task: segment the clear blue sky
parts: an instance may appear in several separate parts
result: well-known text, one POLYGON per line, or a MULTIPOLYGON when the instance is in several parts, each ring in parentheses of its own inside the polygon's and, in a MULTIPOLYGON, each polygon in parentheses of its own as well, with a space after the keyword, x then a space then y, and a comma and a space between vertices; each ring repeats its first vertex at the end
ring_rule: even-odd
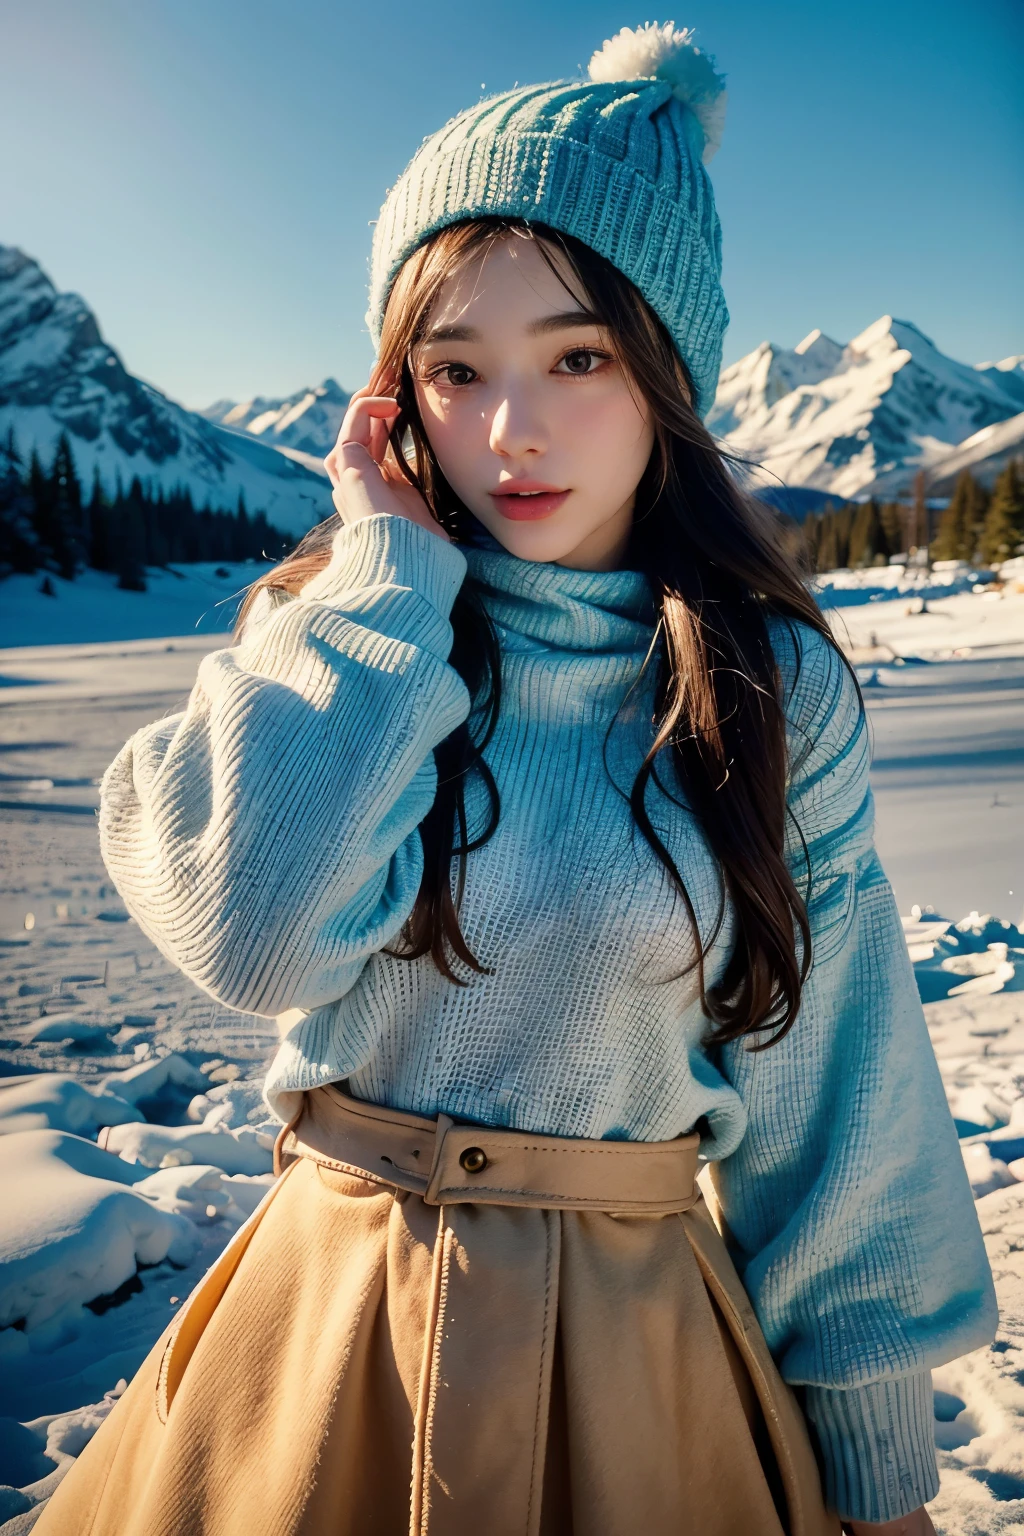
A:
POLYGON ((0 0, 0 240, 31 252, 59 286, 83 293, 130 368, 188 405, 291 390, 332 373, 350 389, 363 382, 373 353, 363 323, 371 219, 420 139, 486 91, 584 73, 591 52, 620 27, 654 19, 690 25, 726 73, 730 99, 724 144, 712 166, 724 233, 726 292, 733 318, 725 345, 730 362, 766 338, 790 347, 816 324, 843 342, 885 311, 914 321, 946 351, 970 363, 1024 351, 1024 9, 1019 0, 863 0, 855 8, 819 0, 692 0, 674 12, 613 0, 447 0, 363 0, 0 0))

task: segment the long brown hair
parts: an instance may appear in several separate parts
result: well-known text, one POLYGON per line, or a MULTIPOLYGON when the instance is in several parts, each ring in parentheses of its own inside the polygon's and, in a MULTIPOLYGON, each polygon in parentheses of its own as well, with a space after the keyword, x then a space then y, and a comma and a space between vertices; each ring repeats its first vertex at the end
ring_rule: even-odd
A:
MULTIPOLYGON (((685 905, 694 936, 702 1005, 716 1029, 707 1037, 710 1045, 778 1026, 773 1037, 749 1049, 766 1049, 793 1026, 811 958, 806 888, 799 890, 785 861, 787 753, 781 682, 767 627, 770 614, 804 622, 833 644, 826 622, 782 545, 777 517, 743 488, 733 460, 723 453, 692 408, 688 374, 665 327, 629 279, 587 246, 546 226, 490 217, 445 227, 420 246, 401 267, 389 297, 372 388, 395 380, 400 411, 390 436, 396 462, 453 539, 466 538, 470 515, 441 474, 417 408, 410 358, 444 281, 496 239, 530 238, 571 293, 556 257, 560 253, 580 290, 574 294, 599 317, 632 384, 643 395, 654 422, 656 444, 637 491, 628 563, 645 574, 653 596, 658 640, 645 665, 657 666, 652 741, 629 795, 633 818, 685 905), (652 822, 645 802, 650 781, 672 799, 680 791, 700 822, 722 875, 717 924, 705 941, 682 875, 652 822), (724 973, 715 987, 706 986, 704 961, 723 924, 727 897, 734 909, 736 941, 724 973)), ((443 974, 459 985, 453 958, 479 973, 487 970, 469 950, 458 918, 468 855, 493 835, 501 812, 497 789, 484 755, 497 720, 501 690, 500 654, 495 632, 470 578, 466 578, 451 613, 454 641, 450 662, 466 682, 473 704, 469 719, 434 750, 439 782, 433 806, 420 825, 424 854, 423 882, 395 953, 411 959, 428 953, 443 974), (480 775, 488 795, 486 826, 473 840, 468 835, 465 792, 470 774, 480 775)), ((240 625, 260 587, 296 592, 327 563, 339 519, 334 515, 309 533, 288 558, 254 585, 240 615, 240 625)))

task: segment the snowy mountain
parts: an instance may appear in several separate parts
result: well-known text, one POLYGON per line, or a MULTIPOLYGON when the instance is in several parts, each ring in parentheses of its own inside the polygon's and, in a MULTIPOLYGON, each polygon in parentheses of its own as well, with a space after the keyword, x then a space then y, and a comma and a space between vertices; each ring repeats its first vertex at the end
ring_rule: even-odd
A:
MULTIPOLYGON (((128 372, 82 297, 58 291, 36 262, 17 249, 0 245, 0 436, 12 425, 22 454, 35 447, 48 460, 62 431, 68 432, 80 476, 88 484, 96 468, 109 491, 136 475, 156 486, 188 485, 197 504, 232 509, 243 490, 250 510, 264 510, 273 525, 300 534, 331 510, 322 460, 333 445, 350 396, 333 378, 288 396, 219 401, 200 412, 189 411, 128 372)), ((724 371, 707 425, 737 457, 764 466, 766 487, 782 482, 806 493, 850 498, 900 495, 923 467, 936 494, 942 495, 963 466, 989 482, 1010 456, 1024 449, 1019 418, 1024 410, 1024 356, 969 366, 946 357, 912 324, 885 315, 845 345, 814 329, 791 351, 766 342, 724 371)))
POLYGON ((894 495, 906 489, 919 467, 931 473, 966 440, 1022 411, 1024 372, 1020 357, 973 367, 949 359, 912 324, 884 315, 844 346, 815 329, 790 352, 766 342, 724 371, 707 425, 737 456, 760 464, 787 483, 852 498, 869 494, 894 495))
POLYGON ((345 410, 351 397, 332 377, 318 386, 299 390, 285 398, 255 397, 243 403, 221 400, 200 411, 202 416, 225 427, 244 432, 280 447, 291 449, 321 459, 334 447, 345 410))
POLYGON ((976 371, 990 376, 1003 388, 1010 392, 1024 408, 1024 356, 1017 355, 1008 357, 998 362, 987 362, 975 365, 976 371))
POLYGON ((957 477, 963 469, 969 469, 974 477, 989 488, 1011 459, 1024 455, 1024 410, 1018 414, 992 426, 984 428, 961 443, 947 456, 941 460, 929 479, 929 492, 939 496, 951 494, 957 477))
POLYGON ((243 432, 229 431, 182 407, 126 370, 117 352, 103 339, 95 316, 79 295, 58 292, 38 264, 15 247, 0 246, 0 436, 12 425, 18 447, 26 457, 33 447, 49 459, 62 430, 68 433, 79 474, 87 486, 97 468, 106 488, 113 493, 119 476, 126 485, 134 475, 168 491, 175 485, 188 486, 197 505, 232 511, 242 491, 251 510, 264 510, 273 525, 297 535, 330 512, 329 490, 316 462, 293 450, 264 443, 243 432))

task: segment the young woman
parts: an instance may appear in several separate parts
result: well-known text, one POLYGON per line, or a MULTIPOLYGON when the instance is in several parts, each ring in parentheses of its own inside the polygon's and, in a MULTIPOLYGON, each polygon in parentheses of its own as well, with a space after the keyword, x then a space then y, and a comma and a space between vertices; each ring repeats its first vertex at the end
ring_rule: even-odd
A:
POLYGON ((144 931, 199 984, 232 1007, 284 1018, 267 1097, 284 1122, 274 1190, 194 1294, 52 1501, 40 1533, 392 1533, 760 1536, 932 1532, 923 1504, 937 1492, 929 1368, 990 1341, 997 1323, 992 1280, 892 896, 873 848, 867 731, 856 681, 775 532, 700 422, 714 395, 727 315, 719 284, 721 236, 704 162, 720 131, 721 85, 708 60, 670 26, 621 34, 592 61, 590 81, 520 89, 478 104, 425 144, 390 195, 376 230, 371 318, 380 357, 328 460, 336 512, 251 594, 237 644, 205 659, 186 711, 137 734, 106 775, 101 825, 107 866, 144 931))

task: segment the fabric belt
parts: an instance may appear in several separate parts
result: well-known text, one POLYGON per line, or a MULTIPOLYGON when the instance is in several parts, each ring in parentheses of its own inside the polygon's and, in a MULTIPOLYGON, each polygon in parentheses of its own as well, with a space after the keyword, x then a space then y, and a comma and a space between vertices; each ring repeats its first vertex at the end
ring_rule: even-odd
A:
POLYGON ((335 1083, 305 1092, 300 1113, 278 1136, 274 1160, 276 1174, 298 1158, 309 1158, 323 1166, 415 1193, 429 1204, 477 1203, 544 1208, 585 1208, 616 1213, 660 1215, 687 1210, 701 1197, 696 1182, 700 1136, 698 1130, 664 1142, 603 1141, 556 1137, 456 1121, 444 1114, 432 1120, 355 1099, 335 1083))

